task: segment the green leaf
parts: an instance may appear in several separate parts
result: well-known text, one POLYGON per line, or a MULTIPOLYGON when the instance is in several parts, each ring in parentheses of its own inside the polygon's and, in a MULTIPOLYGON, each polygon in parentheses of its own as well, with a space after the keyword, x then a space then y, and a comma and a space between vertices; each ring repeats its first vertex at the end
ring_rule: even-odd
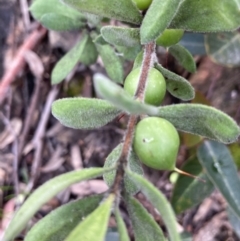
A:
POLYGON ((122 21, 136 24, 140 24, 142 19, 142 17, 140 13, 132 1, 126 0, 97 0, 99 1, 93 0, 63 0, 65 3, 80 11, 91 13, 104 17, 116 19, 122 21))
POLYGON ((140 45, 140 30, 137 28, 116 27, 114 26, 106 26, 101 28, 101 33, 104 39, 109 43, 115 45, 130 47, 134 47, 136 45, 140 45))
POLYGON ((133 69, 137 68, 142 66, 143 56, 144 52, 142 51, 140 52, 139 52, 135 59, 133 67, 133 69))
POLYGON ((95 44, 104 45, 108 44, 104 39, 101 34, 96 37, 95 38, 93 41, 95 44))
POLYGON ((200 162, 206 170, 207 174, 209 178, 219 190, 226 200, 231 208, 236 214, 240 219, 240 180, 238 174, 237 169, 229 151, 227 147, 223 144, 211 141, 205 141, 199 148, 197 154, 200 162))
POLYGON ((123 83, 124 76, 123 65, 121 60, 111 46, 107 45, 101 45, 97 44, 96 46, 99 53, 101 57, 104 64, 104 66, 109 77, 114 81, 121 84, 123 83))
POLYGON ((236 212, 233 212, 231 208, 228 207, 227 210, 228 216, 230 223, 232 226, 232 227, 239 238, 240 238, 240 218, 234 213, 236 212))
POLYGON ((83 14, 67 6, 60 1, 58 0, 34 0, 30 8, 30 10, 34 18, 39 21, 46 27, 53 30, 57 30, 59 31, 75 29, 82 27, 86 20, 83 15, 83 14))
POLYGON ((33 216, 41 207, 44 204, 58 193, 75 183, 85 180, 91 179, 102 175, 106 172, 112 169, 94 168, 89 168, 82 170, 78 171, 74 171, 64 174, 58 176, 52 179, 44 184, 34 191, 24 203, 14 216, 5 233, 4 241, 10 241, 17 235, 22 231, 28 222, 33 216))
POLYGON ((230 151, 234 161, 238 169, 240 169, 240 144, 239 142, 235 142, 237 143, 234 143, 228 146, 228 147, 230 151))
POLYGON ((175 96, 175 97, 185 101, 192 100, 195 96, 194 88, 192 86, 186 79, 166 69, 159 64, 155 64, 155 68, 159 70, 166 79, 167 89, 171 94, 171 95, 175 96))
POLYGON ((40 236, 42 241, 57 241, 64 240, 67 236, 78 224, 81 221, 89 214, 95 210, 101 201, 104 195, 95 195, 78 200, 64 205, 56 209, 49 214, 34 225, 32 229, 28 232, 26 238, 25 236, 25 241, 36 241, 40 236))
POLYGON ((196 179, 183 175, 179 176, 175 185, 171 201, 173 209, 175 210, 176 214, 178 214, 186 210, 195 206, 199 203, 201 202, 213 192, 214 188, 213 184, 211 182, 208 178, 206 174, 203 170, 202 167, 198 161, 196 157, 191 157, 181 169, 182 170, 198 177, 201 179, 206 181, 207 182, 203 183, 196 179))
MULTIPOLYGON (((104 166, 106 168, 112 167, 112 168, 116 167, 117 162, 121 154, 123 144, 120 144, 115 148, 113 150, 106 159, 104 166)), ((143 175, 143 170, 141 164, 133 150, 132 150, 129 156, 128 157, 128 168, 132 171, 137 173, 141 175, 143 175)), ((124 188, 128 193, 133 194, 137 193, 140 189, 132 182, 133 181, 126 176, 125 175, 124 182, 124 188)), ((111 187, 114 181, 116 173, 116 169, 112 171, 105 174, 107 175, 103 175, 104 180, 107 184, 110 188, 111 187)))
POLYGON ((138 54, 141 50, 142 49, 141 45, 136 45, 133 47, 129 47, 119 46, 115 46, 116 50, 117 49, 119 56, 123 56, 121 57, 123 58, 130 61, 134 61, 134 60, 138 54))
POLYGON ((151 241, 155 240, 160 241, 164 241, 166 240, 164 236, 162 231, 159 226, 145 208, 134 198, 129 196, 129 197, 125 198, 126 203, 129 216, 133 226, 134 237, 136 241, 151 241))
POLYGON ((145 44, 151 41, 156 40, 158 36, 160 36, 163 31, 168 27, 172 20, 178 10, 179 6, 181 2, 180 0, 170 0, 166 1, 160 0, 153 0, 142 22, 141 29, 140 27, 141 43, 145 44))
POLYGON ((130 241, 130 240, 126 226, 120 213, 119 209, 116 209, 115 212, 115 216, 117 224, 119 234, 120 238, 119 236, 119 241, 130 241))
POLYGON ((178 11, 171 24, 169 28, 183 29, 188 31, 201 32, 219 32, 228 31, 236 29, 240 26, 240 4, 239 0, 201 0, 197 1, 189 0, 183 0, 178 11))
POLYGON ((52 112, 53 116, 59 120, 65 126, 77 129, 91 129, 100 127, 105 125, 111 121, 120 113, 119 109, 118 109, 105 100, 89 98, 63 98, 65 99, 60 99, 53 102, 52 107, 52 112))
POLYGON ((187 232, 183 232, 182 234, 181 232, 181 241, 193 241, 193 239, 191 234, 187 232))
POLYGON ((180 64, 181 65, 188 71, 192 73, 196 72, 196 65, 194 60, 193 57, 189 51, 182 46, 178 44, 176 45, 170 46, 168 50, 169 52, 180 64))
POLYGON ((141 176, 135 173, 133 173, 129 171, 127 171, 127 175, 137 184, 143 193, 157 210, 161 214, 162 218, 166 225, 167 230, 171 241, 180 241, 180 236, 177 231, 177 221, 171 206, 164 195, 155 187, 151 183, 141 176))
POLYGON ((65 241, 74 241, 79 240, 79 237, 81 237, 81 240, 88 241, 104 241, 105 235, 107 230, 109 218, 111 213, 112 206, 115 198, 115 196, 111 194, 104 202, 100 204, 100 206, 83 220, 70 234, 66 239, 65 241))
POLYGON ((79 41, 78 41, 76 45, 59 60, 55 66, 51 74, 51 83, 53 84, 57 84, 64 80, 66 77, 76 65, 79 61, 79 60, 83 53, 88 41, 88 35, 84 35, 82 39, 79 41))
POLYGON ((231 33, 210 34, 206 35, 205 39, 205 43, 207 54, 211 57, 213 61, 219 64, 230 67, 235 67, 240 66, 240 34, 238 31, 231 33))
POLYGON ((133 114, 143 114, 156 115, 159 111, 159 109, 153 106, 145 104, 140 103, 140 102, 133 99, 124 89, 117 85, 101 74, 95 74, 94 77, 94 85, 95 89, 99 95, 111 102, 112 104, 126 112, 133 114))
POLYGON ((199 104, 179 104, 175 105, 160 107, 158 116, 166 119, 172 123, 178 130, 202 136, 225 143, 230 143, 236 141, 240 134, 240 130, 238 126, 234 120, 226 114, 212 107, 207 106, 199 104))

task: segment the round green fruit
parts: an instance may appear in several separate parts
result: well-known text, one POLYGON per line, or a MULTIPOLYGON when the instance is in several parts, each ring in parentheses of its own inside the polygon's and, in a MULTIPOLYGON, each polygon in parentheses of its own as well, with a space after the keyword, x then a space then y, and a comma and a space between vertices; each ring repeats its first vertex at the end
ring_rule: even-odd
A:
POLYGON ((168 47, 177 44, 181 39, 184 33, 184 30, 178 29, 167 29, 157 38, 156 43, 158 45, 162 45, 160 46, 168 47))
MULTIPOLYGON (((149 72, 145 94, 144 102, 151 105, 159 106, 161 103, 165 95, 166 91, 166 83, 164 78, 162 74, 157 70, 153 68, 149 70, 149 72)), ((141 68, 139 67, 129 73, 129 74, 126 78, 124 84, 124 89, 132 96, 134 96, 137 89, 140 75, 141 68)))
POLYGON ((136 5, 139 10, 147 10, 150 5, 152 1, 153 0, 133 0, 133 1, 136 5))
POLYGON ((178 133, 174 126, 171 123, 164 119, 156 117, 149 117, 142 120, 138 123, 136 127, 134 140, 133 145, 134 150, 140 159, 145 165, 155 169, 162 170, 174 170, 180 142, 178 133))

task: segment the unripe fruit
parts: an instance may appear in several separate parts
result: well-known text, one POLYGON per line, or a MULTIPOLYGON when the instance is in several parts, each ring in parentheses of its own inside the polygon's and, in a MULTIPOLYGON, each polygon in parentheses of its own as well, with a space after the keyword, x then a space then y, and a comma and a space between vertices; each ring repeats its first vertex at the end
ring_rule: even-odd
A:
POLYGON ((138 123, 136 127, 134 140, 133 144, 134 150, 140 159, 145 165, 155 169, 162 170, 175 170, 175 164, 177 156, 180 143, 178 132, 172 124, 166 120, 161 118, 155 117, 149 117, 142 120, 138 123))
POLYGON ((148 9, 148 8, 150 5, 152 1, 153 0, 133 0, 133 3, 134 1, 136 5, 139 10, 144 10, 148 9))
POLYGON ((160 46, 168 47, 177 44, 181 39, 184 33, 184 30, 178 29, 167 29, 157 38, 156 43, 158 45, 162 45, 160 46))
MULTIPOLYGON (((163 76, 159 71, 154 68, 151 68, 148 75, 148 79, 146 85, 145 95, 144 102, 151 105, 159 106, 161 103, 165 95, 166 91, 166 84, 165 80, 163 76)), ((137 89, 140 75, 141 68, 139 67, 130 72, 128 76, 126 78, 124 84, 124 89, 133 97, 137 89)))

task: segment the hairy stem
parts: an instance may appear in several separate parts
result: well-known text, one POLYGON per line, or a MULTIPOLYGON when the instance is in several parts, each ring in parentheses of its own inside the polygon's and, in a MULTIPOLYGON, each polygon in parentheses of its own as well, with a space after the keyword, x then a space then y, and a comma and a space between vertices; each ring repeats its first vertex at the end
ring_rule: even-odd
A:
MULTIPOLYGON (((129 122, 128 120, 128 125, 121 152, 121 154, 117 162, 117 169, 115 178, 114 183, 112 187, 112 192, 116 194, 120 193, 122 189, 123 180, 124 178, 125 170, 132 146, 135 128, 138 118, 138 116, 134 115, 130 115, 129 122)), ((142 103, 144 99, 145 86, 146 88, 147 79, 149 71, 153 64, 153 62, 155 55, 155 42, 151 42, 151 43, 145 45, 145 46, 142 65, 140 74, 138 87, 135 96, 138 100, 139 99, 142 103)))

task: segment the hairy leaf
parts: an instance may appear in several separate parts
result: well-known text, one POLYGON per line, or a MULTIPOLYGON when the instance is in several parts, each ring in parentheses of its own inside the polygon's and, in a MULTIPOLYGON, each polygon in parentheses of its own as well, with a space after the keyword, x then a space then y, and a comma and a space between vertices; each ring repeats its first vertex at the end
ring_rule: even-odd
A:
POLYGON ((104 241, 105 235, 107 230, 109 218, 111 213, 112 206, 115 198, 114 195, 111 194, 104 202, 100 204, 100 206, 83 220, 70 234, 65 240, 68 241, 74 241, 79 240, 79 237, 81 237, 81 240, 88 241, 104 241))
POLYGON ((240 130, 238 126, 234 120, 230 117, 224 113, 212 107, 207 106, 199 104, 178 104, 175 105, 160 107, 158 116, 166 119, 172 123, 178 130, 202 136, 225 143, 230 143, 236 141, 240 134, 240 130))
POLYGON ((142 66, 143 56, 144 52, 142 51, 140 52, 139 53, 136 57, 134 62, 133 69, 137 68, 142 66))
POLYGON ((91 129, 100 127, 105 125, 111 121, 120 113, 119 109, 118 109, 105 100, 89 98, 82 98, 66 98, 57 100, 53 102, 52 107, 52 112, 53 116, 59 120, 65 126, 77 129, 91 129))
POLYGON ((211 141, 205 141, 199 148, 197 153, 199 161, 203 165, 206 170, 207 174, 209 178, 219 190, 226 200, 231 208, 236 214, 240 219, 240 181, 237 170, 236 166, 227 147, 223 144, 211 141))
POLYGON ((116 19, 122 21, 136 24, 140 24, 142 19, 142 17, 140 13, 132 1, 126 0, 97 0, 99 1, 93 0, 64 0, 62 1, 80 11, 91 13, 104 17, 116 19))
POLYGON ((155 68, 159 70, 166 79, 167 90, 175 97, 185 101, 193 99, 195 96, 194 88, 192 86, 186 79, 166 69, 159 64, 155 64, 155 68))
POLYGON ((155 240, 160 241, 165 241, 165 238, 162 231, 159 226, 145 208, 134 198, 129 196, 125 199, 127 207, 128 212, 133 226, 134 237, 136 241, 151 241, 155 240))
POLYGON ((112 104, 126 112, 133 114, 143 114, 156 115, 159 111, 159 109, 153 106, 145 104, 140 103, 140 102, 133 99, 126 91, 116 84, 111 81, 101 74, 95 74, 94 77, 94 83, 95 89, 99 95, 111 102, 112 104))
POLYGON ((95 38, 93 41, 95 44, 104 45, 108 44, 104 39, 101 34, 96 37, 95 38))
POLYGON ((168 50, 169 52, 180 64, 181 65, 188 71, 192 73, 194 73, 196 70, 196 65, 192 55, 191 54, 188 50, 181 46, 182 45, 177 44, 177 45, 170 46, 168 50))
MULTIPOLYGON (((120 156, 123 144, 119 144, 109 155, 106 159, 104 166, 106 168, 112 167, 116 167, 117 162, 120 156)), ((141 175, 143 175, 143 170, 141 164, 138 159, 138 158, 134 152, 133 150, 132 150, 129 156, 128 163, 128 168, 132 171, 137 173, 141 175)), ((124 179, 124 188, 128 193, 133 194, 137 193, 139 190, 139 188, 126 176, 124 179)), ((103 175, 104 180, 110 188, 112 186, 116 174, 116 170, 114 170, 112 171, 105 174, 107 175, 103 175)))
POLYGON ((97 177, 102 175, 106 172, 112 169, 94 168, 89 168, 82 170, 78 171, 74 171, 64 174, 58 176, 52 179, 41 186, 33 192, 17 212, 13 218, 6 231, 4 237, 3 241, 10 241, 17 235, 22 231, 28 222, 38 210, 41 206, 57 194, 71 185, 78 182, 89 179, 97 177))
POLYGON ((164 195, 151 183, 141 176, 135 173, 133 173, 129 171, 127 171, 127 175, 137 184, 143 193, 157 210, 161 215, 162 218, 166 225, 167 230, 171 241, 181 241, 180 236, 177 231, 177 221, 171 206, 164 195))
POLYGON ((232 227, 239 238, 240 238, 240 217, 237 216, 233 210, 232 212, 232 209, 228 207, 227 209, 228 215, 229 220, 232 227))
POLYGON ((56 209, 49 214, 34 225, 32 229, 28 232, 26 238, 25 236, 25 241, 36 241, 40 236, 42 241, 57 241, 64 240, 67 236, 78 224, 81 221, 89 214, 95 210, 101 201, 104 195, 95 195, 78 200, 64 205, 56 209))
POLYGON ((138 54, 141 50, 142 49, 141 45, 136 45, 133 47, 129 47, 119 46, 115 46, 115 47, 117 50, 119 55, 123 58, 127 60, 134 61, 134 60, 138 54))
POLYGON ((114 81, 118 83, 123 83, 124 74, 122 61, 116 53, 111 46, 107 45, 101 45, 97 44, 96 46, 99 53, 101 57, 104 64, 104 66, 109 77, 114 81))
POLYGON ((191 157, 188 161, 181 169, 182 170, 198 177, 203 180, 205 180, 205 184, 196 179, 183 175, 179 176, 175 185, 173 193, 171 202, 174 210, 178 214, 188 209, 193 207, 204 200, 207 197, 213 192, 214 188, 213 184, 211 182, 208 178, 200 163, 198 162, 197 157, 191 157))
POLYGON ((119 236, 119 241, 130 241, 130 238, 129 238, 127 229, 122 217, 120 212, 119 209, 116 209, 115 214, 115 216, 117 224, 119 234, 120 238, 119 236))
POLYGON ((130 47, 134 47, 136 45, 140 45, 140 30, 137 28, 115 27, 117 26, 105 26, 101 28, 101 33, 104 39, 109 43, 115 45, 130 47))
POLYGON ((188 0, 183 0, 180 6, 180 8, 173 20, 169 28, 174 28, 197 32, 213 32, 220 31, 218 32, 228 31, 236 29, 240 26, 240 4, 239 0, 200 0, 196 1, 188 0))
POLYGON ((179 6, 181 2, 180 0, 170 0, 166 1, 160 0, 153 0, 142 22, 141 29, 140 27, 141 43, 145 44, 151 41, 156 40, 159 35, 168 27, 172 20, 178 10, 179 6))
POLYGON ((230 67, 235 67, 240 66, 240 33, 237 31, 233 33, 229 33, 211 34, 206 35, 205 39, 205 43, 207 54, 212 58, 214 62, 230 67))

